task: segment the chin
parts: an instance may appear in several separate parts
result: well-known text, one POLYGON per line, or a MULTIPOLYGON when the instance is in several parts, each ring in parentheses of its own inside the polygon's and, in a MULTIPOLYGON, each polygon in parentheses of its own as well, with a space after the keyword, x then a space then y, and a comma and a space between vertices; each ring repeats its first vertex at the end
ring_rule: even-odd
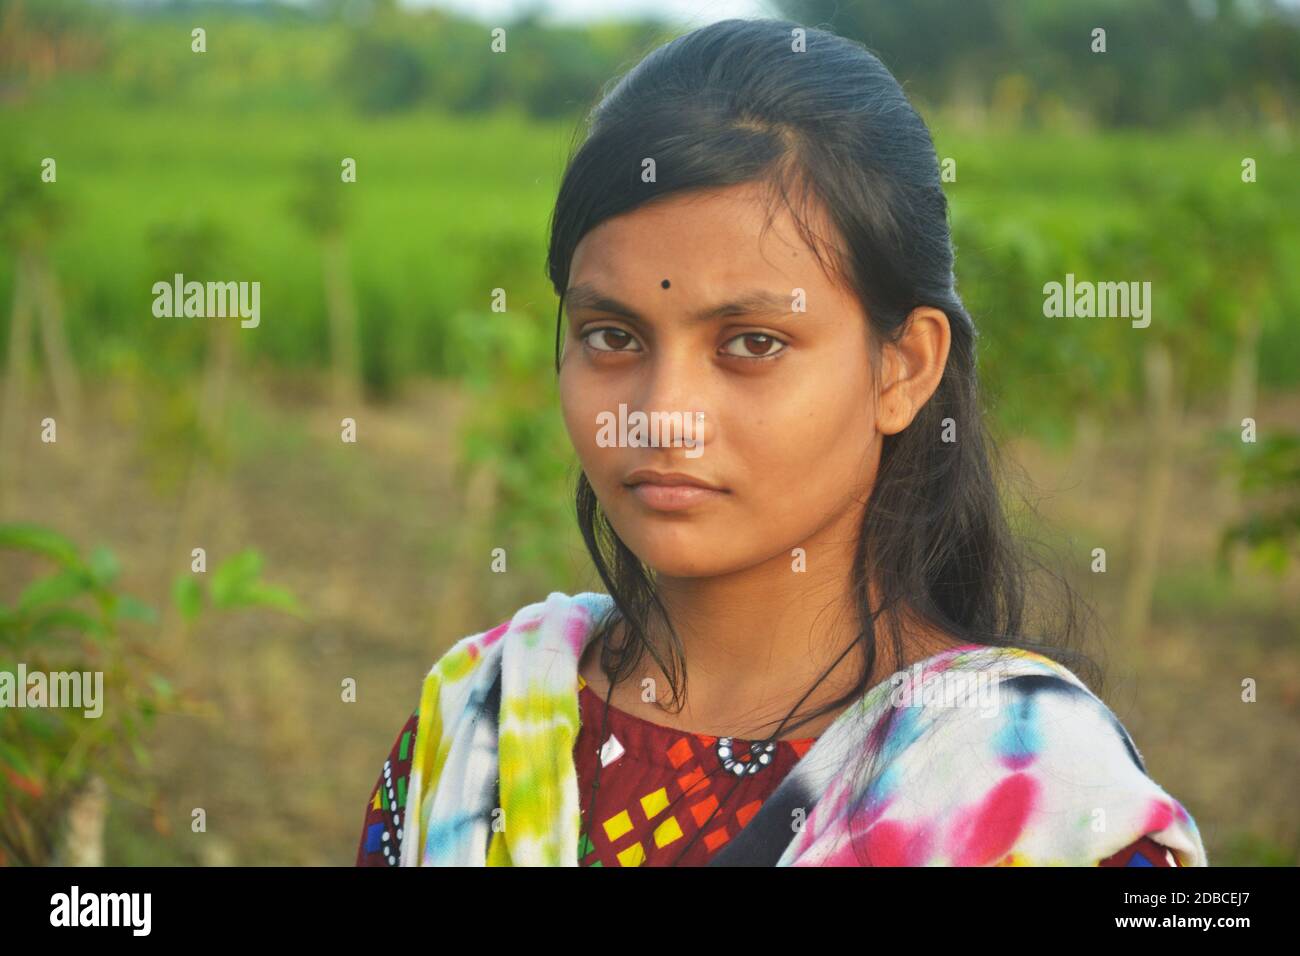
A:
POLYGON ((660 577, 685 579, 694 578, 707 578, 719 576, 733 569, 731 564, 719 562, 716 558, 709 560, 701 560, 698 556, 679 553, 662 557, 642 558, 643 562, 660 577))
POLYGON ((689 527, 684 524, 673 527, 647 528, 648 523, 663 521, 657 518, 648 519, 638 518, 626 534, 616 526, 620 537, 643 563, 660 575, 671 577, 710 577, 732 570, 738 565, 729 554, 720 551, 718 543, 727 539, 714 532, 705 532, 701 527, 689 527))

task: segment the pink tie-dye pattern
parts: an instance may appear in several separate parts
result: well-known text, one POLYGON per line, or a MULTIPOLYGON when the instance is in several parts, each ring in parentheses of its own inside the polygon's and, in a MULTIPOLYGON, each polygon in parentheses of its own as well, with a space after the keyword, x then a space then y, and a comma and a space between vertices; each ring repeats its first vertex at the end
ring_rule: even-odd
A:
POLYGON ((589 613, 581 607, 577 607, 572 615, 566 622, 565 636, 570 648, 579 659, 586 643, 587 635, 591 625, 589 613))
POLYGON ((835 821, 840 817, 847 803, 848 791, 846 787, 838 783, 831 786, 821 800, 804 821, 803 826, 793 841, 798 851, 798 856, 802 857, 821 837, 824 832, 832 828, 833 824, 827 821, 835 821))
POLYGON ((880 820, 892 800, 885 800, 865 810, 858 816, 850 816, 848 835, 833 827, 825 827, 819 848, 814 840, 812 850, 802 849, 792 866, 923 866, 933 855, 936 838, 932 825, 924 821, 912 823, 903 820, 880 820))
POLYGON ((868 831, 862 844, 861 860, 846 861, 845 865, 860 865, 864 862, 871 866, 922 866, 931 856, 935 837, 932 827, 923 821, 913 825, 897 820, 887 820, 878 823, 868 831))
POLYGON ((954 866, 984 866, 999 860, 1007 854, 1024 828, 1037 803, 1039 784, 1031 775, 1020 773, 1006 778, 991 790, 976 806, 960 810, 951 832, 954 866))
POLYGON ((1152 800, 1148 809, 1148 814, 1144 827, 1147 832, 1160 832, 1170 825, 1174 817, 1173 808, 1167 803, 1156 800, 1152 800))
POLYGON ((511 623, 507 621, 485 632, 478 643, 478 647, 482 649, 486 649, 490 647, 508 632, 511 623))

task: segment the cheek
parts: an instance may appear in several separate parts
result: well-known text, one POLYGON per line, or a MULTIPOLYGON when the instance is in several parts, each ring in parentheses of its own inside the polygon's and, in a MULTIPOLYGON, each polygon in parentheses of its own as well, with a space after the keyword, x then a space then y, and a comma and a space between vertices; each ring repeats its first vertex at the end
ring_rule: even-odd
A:
POLYGON ((584 374, 582 370, 562 366, 558 387, 561 409, 567 432, 582 467, 594 485, 601 484, 602 469, 608 469, 616 464, 612 457, 616 449, 600 447, 596 441, 599 412, 617 410, 617 400, 612 403, 600 388, 595 377, 584 374))
POLYGON ((585 461, 594 445, 594 428, 586 428, 584 422, 594 422, 594 413, 591 409, 593 402, 591 389, 584 386, 582 374, 563 365, 558 380, 558 389, 562 415, 572 444, 579 455, 585 461))
POLYGON ((582 434, 575 426, 576 422, 576 411, 571 393, 566 388, 562 381, 559 390, 561 414, 571 443, 576 451, 581 455, 582 449, 582 434))
POLYGON ((778 394, 765 398, 737 423, 736 443, 747 463, 749 473, 766 486, 781 483, 793 490, 828 489, 860 479, 875 437, 875 418, 869 370, 846 363, 820 364, 821 374, 804 376, 778 394))

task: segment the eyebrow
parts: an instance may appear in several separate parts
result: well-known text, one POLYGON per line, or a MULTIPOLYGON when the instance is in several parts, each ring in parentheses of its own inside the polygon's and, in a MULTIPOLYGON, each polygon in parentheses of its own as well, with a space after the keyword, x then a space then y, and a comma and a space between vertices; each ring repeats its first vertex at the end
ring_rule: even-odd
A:
MULTIPOLYGON (((790 297, 767 290, 756 289, 745 291, 727 301, 695 312, 690 318, 694 321, 705 321, 724 316, 770 313, 791 313, 790 297)), ((566 290, 563 300, 566 310, 587 309, 611 313, 635 321, 644 321, 644 317, 632 307, 604 293, 589 283, 580 283, 566 290)))

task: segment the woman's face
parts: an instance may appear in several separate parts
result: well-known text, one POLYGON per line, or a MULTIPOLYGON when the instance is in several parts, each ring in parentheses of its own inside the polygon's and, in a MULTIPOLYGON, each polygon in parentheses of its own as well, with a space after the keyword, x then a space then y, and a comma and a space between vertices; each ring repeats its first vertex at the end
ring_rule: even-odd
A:
POLYGON ((760 186, 746 184, 665 198, 604 222, 585 235, 574 252, 566 301, 567 327, 559 378, 564 417, 580 463, 615 531, 640 559, 664 577, 699 577, 736 572, 783 555, 784 559, 838 522, 855 529, 874 479, 880 451, 866 315, 856 297, 825 274, 784 207, 761 237, 767 210, 760 186), (620 416, 634 426, 636 413, 681 413, 677 422, 647 430, 643 444, 619 441, 620 416), (688 475, 716 490, 675 488, 655 483, 653 473, 688 475))

